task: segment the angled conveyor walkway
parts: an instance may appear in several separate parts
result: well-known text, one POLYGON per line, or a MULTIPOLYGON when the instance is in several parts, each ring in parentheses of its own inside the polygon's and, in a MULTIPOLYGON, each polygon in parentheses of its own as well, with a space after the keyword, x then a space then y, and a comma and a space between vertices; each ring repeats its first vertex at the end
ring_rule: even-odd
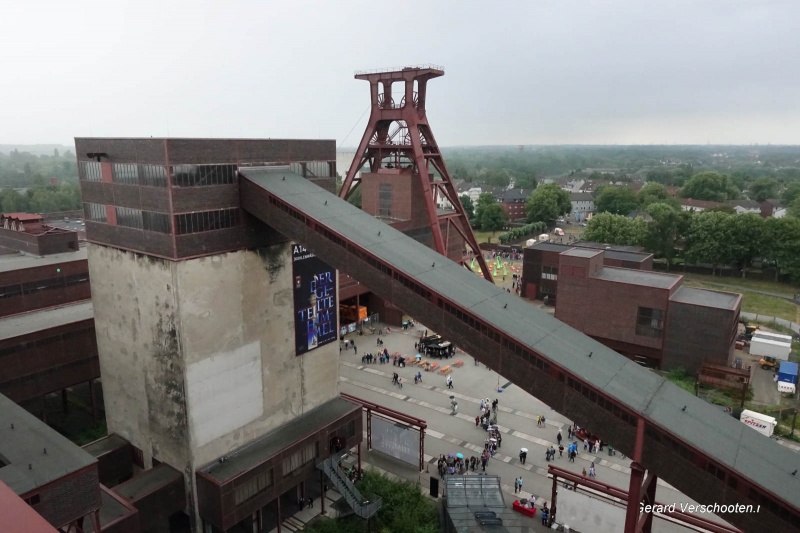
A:
POLYGON ((640 464, 701 504, 761 504, 758 512, 716 513, 746 531, 800 531, 800 472, 800 456, 747 427, 717 408, 691 395, 652 372, 474 274, 296 174, 265 169, 241 169, 241 201, 245 209, 291 239, 301 243, 325 261, 355 278, 381 297, 389 299, 413 317, 468 349, 477 359, 581 425, 594 428, 616 447, 633 457, 637 430, 645 436, 640 464))

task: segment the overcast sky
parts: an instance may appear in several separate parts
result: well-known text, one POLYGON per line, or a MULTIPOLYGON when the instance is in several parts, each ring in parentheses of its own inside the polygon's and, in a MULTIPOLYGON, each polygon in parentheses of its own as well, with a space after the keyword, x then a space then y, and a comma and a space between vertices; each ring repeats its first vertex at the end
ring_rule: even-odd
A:
POLYGON ((356 146, 363 132, 369 102, 368 83, 352 79, 355 70, 429 63, 445 66, 446 76, 429 82, 427 115, 440 145, 534 144, 767 143, 800 145, 800 0, 671 0, 663 3, 638 0, 395 1, 352 0, 98 1, 7 1, 0 16, 0 143, 71 143, 74 136, 140 136, 332 138, 341 146, 356 146))

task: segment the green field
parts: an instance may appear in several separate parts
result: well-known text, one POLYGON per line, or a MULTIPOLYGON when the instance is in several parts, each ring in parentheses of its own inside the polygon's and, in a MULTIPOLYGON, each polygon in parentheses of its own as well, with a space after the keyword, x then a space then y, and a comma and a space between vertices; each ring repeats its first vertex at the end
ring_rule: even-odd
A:
POLYGON ((692 274, 686 274, 684 278, 686 284, 695 287, 731 292, 738 292, 743 295, 742 306, 742 311, 777 317, 796 322, 800 322, 800 307, 793 303, 781 298, 762 294, 751 291, 756 290, 791 296, 797 291, 794 287, 788 284, 761 280, 751 280, 736 278, 724 278, 692 274))

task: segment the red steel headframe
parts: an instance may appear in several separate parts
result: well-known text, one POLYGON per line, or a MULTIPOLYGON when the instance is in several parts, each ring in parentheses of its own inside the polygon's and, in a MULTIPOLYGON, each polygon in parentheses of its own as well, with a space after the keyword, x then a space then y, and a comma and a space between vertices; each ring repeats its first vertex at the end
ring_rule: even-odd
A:
POLYGON ((398 169, 401 164, 411 164, 421 181, 425 204, 432 231, 435 250, 448 257, 446 235, 451 227, 457 231, 474 253, 484 276, 488 281, 493 282, 491 274, 478 245, 427 120, 425 104, 427 80, 444 75, 442 67, 424 66, 374 72, 357 72, 354 78, 369 81, 372 107, 369 121, 340 192, 340 197, 345 200, 356 191, 361 180, 355 176, 365 164, 369 164, 370 172, 375 172, 386 164, 398 169), (437 213, 436 200, 438 196, 446 198, 455 210, 442 214, 437 213), (392 97, 392 83, 404 83, 404 95, 398 103, 392 97), (431 171, 432 166, 441 178, 437 180, 431 171), (443 237, 442 222, 447 231, 443 237))

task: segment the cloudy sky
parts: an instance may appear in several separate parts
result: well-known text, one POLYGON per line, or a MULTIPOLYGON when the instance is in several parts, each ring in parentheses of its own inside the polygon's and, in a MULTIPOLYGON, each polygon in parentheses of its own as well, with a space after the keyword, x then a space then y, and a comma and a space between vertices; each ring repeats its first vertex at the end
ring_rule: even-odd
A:
POLYGON ((369 100, 367 82, 353 80, 354 70, 428 63, 445 66, 446 75, 429 83, 428 116, 440 145, 534 144, 767 143, 800 145, 800 0, 672 0, 666 3, 637 0, 442 0, 382 2, 371 0, 224 0, 36 1, 6 3, 0 18, 0 143, 71 143, 74 136, 151 136, 333 138, 342 146, 356 146, 365 126, 369 100))

